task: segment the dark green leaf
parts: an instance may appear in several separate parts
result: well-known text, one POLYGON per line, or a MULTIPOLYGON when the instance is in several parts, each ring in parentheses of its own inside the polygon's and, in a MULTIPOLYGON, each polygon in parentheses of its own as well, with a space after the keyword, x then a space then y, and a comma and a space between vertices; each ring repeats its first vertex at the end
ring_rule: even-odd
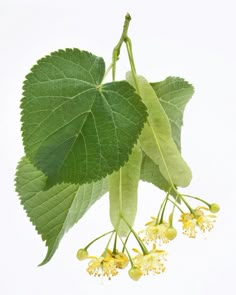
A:
POLYGON ((118 169, 127 161, 133 147, 142 129, 147 116, 145 106, 135 91, 126 81, 114 82, 102 85, 102 81, 104 77, 105 65, 103 59, 86 52, 75 49, 67 49, 55 52, 38 61, 24 83, 24 96, 22 100, 22 122, 23 140, 27 156, 33 164, 48 176, 47 185, 49 187, 57 183, 65 182, 70 183, 85 183, 98 180, 118 169))

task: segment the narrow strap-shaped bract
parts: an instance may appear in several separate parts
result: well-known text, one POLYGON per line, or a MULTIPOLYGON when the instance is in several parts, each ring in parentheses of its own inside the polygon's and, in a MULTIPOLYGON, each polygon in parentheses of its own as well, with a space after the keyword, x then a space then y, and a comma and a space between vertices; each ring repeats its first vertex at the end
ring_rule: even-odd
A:
POLYGON ((141 166, 142 156, 141 149, 137 146, 135 146, 130 157, 128 162, 119 171, 112 174, 109 178, 109 189, 110 211, 110 215, 111 221, 113 225, 121 236, 125 236, 129 233, 129 228, 126 222, 122 219, 122 215, 131 227, 134 222, 136 214, 137 208, 137 204, 138 182, 139 184, 141 166))
MULTIPOLYGON (((145 125, 139 139, 141 147, 154 163, 159 166, 161 173, 170 184, 173 185, 184 187, 188 186, 191 180, 192 176, 191 170, 181 155, 173 139, 171 131, 171 127, 167 116, 156 95, 155 91, 144 77, 137 76, 137 80, 139 88, 139 93, 148 110, 148 121, 145 125)), ((134 87, 132 76, 129 72, 127 75, 127 79, 134 87)))

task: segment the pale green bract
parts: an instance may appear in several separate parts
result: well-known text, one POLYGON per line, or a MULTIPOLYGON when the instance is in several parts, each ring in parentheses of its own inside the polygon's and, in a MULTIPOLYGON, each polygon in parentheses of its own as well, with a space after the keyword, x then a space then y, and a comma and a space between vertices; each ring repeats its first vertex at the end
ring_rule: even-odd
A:
POLYGON ((172 133, 173 138, 179 150, 181 150, 181 128, 183 124, 183 114, 186 106, 190 99, 194 93, 194 89, 192 85, 187 82, 182 78, 176 77, 167 77, 166 79, 160 82, 150 83, 154 90, 170 122, 172 133))
POLYGON ((136 214, 137 208, 137 203, 138 185, 140 177, 140 173, 142 157, 142 153, 139 146, 135 146, 129 158, 129 161, 119 171, 112 174, 109 178, 109 189, 110 211, 110 215, 111 221, 114 227, 118 229, 118 233, 122 236, 126 236, 130 230, 126 223, 120 218, 122 214, 131 227, 134 222, 136 214))
MULTIPOLYGON (((167 116, 157 97, 155 92, 151 86, 145 78, 138 76, 137 81, 140 95, 148 110, 149 115, 148 120, 139 138, 140 143, 143 150, 153 161, 157 165, 158 165, 161 173, 169 183, 178 186, 185 187, 189 185, 192 175, 191 171, 187 164, 183 159, 172 137, 170 124, 167 116)), ((133 86, 134 84, 131 73, 127 73, 127 79, 133 86)))
MULTIPOLYGON (((183 124, 183 116, 186 105, 192 96, 194 92, 194 87, 182 78, 176 77, 168 77, 161 82, 151 83, 151 85, 155 91, 158 98, 161 104, 167 115, 170 122, 172 133, 173 138, 179 150, 181 149, 181 128, 183 124)), ((161 174, 158 166, 143 152, 143 159, 141 173, 141 179, 151 183, 165 191, 169 191, 169 184, 161 174)), ((170 194, 175 195, 175 191, 172 190, 170 194)))
POLYGON ((16 175, 16 190, 20 196, 21 203, 26 211, 31 221, 35 226, 38 232, 46 242, 48 249, 46 256, 40 265, 46 264, 51 259, 57 248, 63 236, 85 213, 93 204, 97 200, 108 190, 107 180, 105 179, 94 183, 81 185, 69 184, 64 183, 53 186, 49 190, 45 190, 47 177, 40 171, 33 166, 27 158, 23 158, 18 165, 16 175))
POLYGON ((161 173, 158 165, 156 165, 143 151, 143 157, 141 169, 140 179, 144 181, 152 183, 154 185, 160 189, 166 192, 169 192, 172 196, 176 196, 177 195, 175 190, 171 188, 169 183, 164 177, 161 173))
POLYGON ((96 181, 117 170, 125 164, 144 125, 147 115, 145 106, 132 87, 125 81, 102 84, 105 70, 105 65, 103 59, 87 52, 76 49, 67 49, 54 52, 42 59, 34 66, 24 82, 24 92, 21 106, 22 110, 22 129, 23 139, 26 155, 34 165, 48 176, 47 188, 61 182, 80 184, 96 181))

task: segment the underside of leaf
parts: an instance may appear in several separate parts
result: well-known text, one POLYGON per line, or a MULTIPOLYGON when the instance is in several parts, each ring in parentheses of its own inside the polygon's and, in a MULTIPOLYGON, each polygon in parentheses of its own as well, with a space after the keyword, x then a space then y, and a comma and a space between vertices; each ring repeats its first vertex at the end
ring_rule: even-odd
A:
POLYGON ((105 193, 107 192, 107 183, 106 179, 95 183, 80 185, 67 184, 65 183, 56 185, 46 191, 45 189, 47 177, 40 171, 33 166, 27 158, 23 158, 18 165, 16 175, 16 190, 19 194, 21 202, 31 221, 35 226, 38 232, 46 242, 48 249, 46 256, 40 265, 47 263, 52 257, 58 247, 59 243, 63 236, 85 213, 92 205, 97 200, 105 193))

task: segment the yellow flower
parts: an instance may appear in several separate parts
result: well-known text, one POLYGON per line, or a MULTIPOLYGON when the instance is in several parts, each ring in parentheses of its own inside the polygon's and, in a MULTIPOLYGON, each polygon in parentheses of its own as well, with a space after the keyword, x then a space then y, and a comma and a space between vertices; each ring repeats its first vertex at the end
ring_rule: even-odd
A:
POLYGON ((166 255, 167 255, 166 251, 156 249, 156 245, 154 244, 152 250, 147 253, 149 254, 143 254, 141 253, 136 249, 133 250, 137 253, 138 253, 133 259, 134 267, 140 270, 140 273, 144 273, 142 274, 147 275, 151 272, 155 274, 159 274, 163 272, 164 272, 165 268, 164 261, 166 261, 166 255))
POLYGON ((167 233, 170 228, 170 227, 169 223, 165 222, 165 221, 160 224, 156 224, 156 218, 151 216, 152 220, 144 225, 147 227, 139 233, 144 233, 143 241, 147 243, 155 243, 159 240, 162 243, 167 243, 172 239, 169 239, 169 235, 167 233))
POLYGON ((182 213, 179 221, 183 223, 183 233, 191 238, 195 238, 196 236, 197 231, 196 230, 197 221, 192 213, 182 213))
POLYGON ((197 233, 197 227, 199 227, 201 231, 205 232, 206 230, 210 231, 213 227, 215 220, 216 216, 212 214, 205 214, 204 210, 209 212, 209 209, 205 207, 199 206, 192 212, 194 213, 183 213, 179 221, 183 223, 183 233, 191 238, 195 238, 197 233))
POLYGON ((110 250, 109 249, 105 251, 101 257, 90 257, 91 259, 88 266, 87 270, 90 275, 99 276, 107 276, 109 280, 111 277, 116 275, 118 274, 118 270, 116 269, 122 269, 126 267, 128 265, 129 261, 127 256, 122 252, 116 251, 118 252, 114 253, 110 250))
POLYGON ((102 256, 98 257, 91 257, 90 256, 91 260, 88 265, 87 271, 90 275, 99 276, 97 277, 103 276, 107 276, 109 280, 110 280, 112 276, 114 276, 118 274, 117 268, 116 259, 111 256, 109 251, 108 253, 108 250, 106 254, 105 252, 102 256))
POLYGON ((114 257, 116 264, 117 268, 122 269, 123 269, 128 265, 129 261, 128 257, 122 252, 118 252, 117 250, 117 253, 113 254, 112 252, 112 256, 114 257))
POLYGON ((205 214, 204 210, 208 212, 209 212, 209 209, 205 207, 198 207, 195 209, 195 213, 197 218, 197 223, 201 231, 205 232, 206 230, 210 231, 214 226, 214 224, 216 220, 216 215, 212 214, 205 214))

